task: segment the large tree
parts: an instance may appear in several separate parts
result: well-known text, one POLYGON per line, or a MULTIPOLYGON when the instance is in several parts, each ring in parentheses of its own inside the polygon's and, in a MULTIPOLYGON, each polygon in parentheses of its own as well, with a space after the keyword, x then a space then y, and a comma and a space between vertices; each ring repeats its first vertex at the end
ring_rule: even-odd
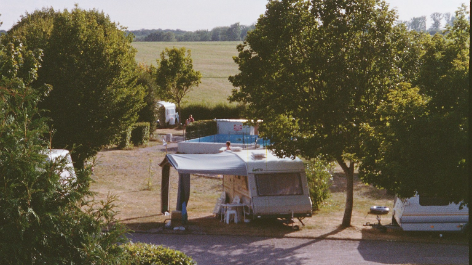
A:
POLYGON ((178 104, 179 117, 181 117, 181 103, 183 99, 192 88, 200 84, 202 76, 200 72, 193 69, 193 62, 191 56, 191 51, 183 48, 173 48, 171 49, 167 48, 160 54, 160 60, 157 60, 158 67, 154 70, 154 76, 159 88, 159 94, 162 99, 173 101, 178 104))
POLYGON ((119 264, 122 252, 116 243, 123 242, 124 227, 116 222, 115 215, 111 201, 105 202, 100 206, 93 203, 89 196, 90 170, 77 171, 77 180, 66 185, 59 181, 61 172, 65 169, 65 161, 53 161, 47 162, 45 154, 49 147, 48 127, 37 106, 41 94, 49 91, 49 86, 32 89, 30 84, 38 77, 37 73, 40 66, 41 52, 26 51, 19 41, 0 46, 0 256, 0 264, 119 264))
POLYGON ((247 103, 250 117, 254 120, 262 119, 259 129, 260 136, 270 138, 273 147, 279 155, 286 156, 300 155, 309 158, 315 158, 321 155, 331 160, 337 161, 342 168, 347 179, 346 205, 342 223, 345 227, 350 225, 353 206, 353 181, 355 165, 360 161, 359 153, 362 145, 361 125, 374 119, 377 105, 384 100, 387 91, 395 85, 395 80, 400 74, 394 64, 397 60, 395 49, 400 46, 394 46, 392 42, 402 32, 394 30, 395 12, 388 9, 386 2, 375 0, 315 0, 311 1, 284 0, 268 2, 265 14, 258 21, 254 30, 249 33, 244 43, 238 46, 239 56, 234 59, 239 66, 240 73, 229 78, 233 85, 239 88, 234 90, 230 100, 247 103))
POLYGON ((469 77, 469 69, 470 25, 466 18, 467 10, 464 6, 457 11, 453 26, 448 26, 444 35, 439 34, 424 40, 424 52, 420 55, 418 77, 410 81, 415 87, 407 83, 403 84, 399 90, 391 91, 388 98, 378 108, 379 121, 365 127, 366 134, 371 136, 364 146, 367 155, 360 168, 360 175, 365 181, 393 191, 401 197, 410 197, 416 193, 445 198, 457 203, 461 201, 468 203, 469 187, 466 183, 470 173, 467 169, 468 144, 469 77))
POLYGON ((8 33, 7 41, 20 37, 28 50, 42 49, 44 53, 43 63, 38 72, 38 80, 32 85, 36 87, 49 83, 53 89, 40 103, 40 107, 48 110, 48 116, 52 118, 51 128, 54 132, 52 146, 59 148, 73 149, 73 158, 77 167, 82 167, 85 160, 98 152, 103 145, 110 144, 119 134, 136 121, 137 113, 143 106, 144 91, 141 86, 136 85, 136 74, 135 49, 131 46, 132 36, 127 36, 124 30, 110 20, 104 13, 93 10, 86 11, 76 7, 71 11, 66 10, 59 12, 49 9, 38 10, 31 14, 26 14, 8 33))

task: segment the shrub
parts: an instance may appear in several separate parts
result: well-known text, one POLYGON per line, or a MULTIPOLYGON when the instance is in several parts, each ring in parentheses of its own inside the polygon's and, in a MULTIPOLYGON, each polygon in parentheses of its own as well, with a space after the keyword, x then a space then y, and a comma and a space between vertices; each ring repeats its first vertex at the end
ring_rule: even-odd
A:
POLYGON ((150 126, 149 122, 140 122, 134 124, 133 127, 131 135, 131 142, 135 145, 141 145, 146 144, 149 142, 150 136, 150 126))
POLYGON ((124 132, 123 132, 119 138, 118 148, 123 149, 127 149, 132 147, 131 138, 133 127, 131 126, 124 132))
POLYGON ((309 187, 310 196, 312 200, 312 209, 315 211, 320 209, 321 203, 325 200, 330 197, 330 193, 329 189, 330 185, 331 175, 329 171, 333 166, 331 163, 327 162, 320 158, 313 161, 309 161, 309 162, 305 164, 306 174, 309 187))
POLYGON ((215 106, 199 104, 194 104, 183 107, 181 111, 183 122, 191 114, 197 120, 223 119, 237 119, 244 118, 245 107, 242 105, 216 104, 215 106))
POLYGON ((156 245, 141 243, 131 243, 133 242, 121 245, 128 259, 128 264, 133 265, 149 265, 153 264, 158 265, 190 265, 197 263, 191 258, 179 251, 171 249, 156 245))
POLYGON ((191 139, 202 137, 210 135, 213 135, 217 133, 217 124, 215 120, 202 120, 200 121, 196 121, 188 125, 187 124, 185 135, 186 140, 191 139))
POLYGON ((157 87, 151 75, 151 68, 142 63, 137 66, 138 74, 137 84, 143 86, 145 90, 145 95, 144 100, 145 104, 142 109, 138 113, 138 122, 149 122, 150 128, 150 132, 154 132, 157 126, 156 122, 159 118, 158 117, 158 109, 156 105, 157 99, 156 93, 157 87))

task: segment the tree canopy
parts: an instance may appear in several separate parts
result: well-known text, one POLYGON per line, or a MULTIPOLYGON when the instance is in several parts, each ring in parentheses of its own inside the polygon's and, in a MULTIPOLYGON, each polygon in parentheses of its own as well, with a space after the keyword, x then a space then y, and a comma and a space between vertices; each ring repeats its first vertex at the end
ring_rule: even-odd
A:
POLYGON ((362 0, 357 1, 337 0, 326 0, 306 1, 284 0, 269 2, 264 16, 259 19, 254 30, 248 33, 246 41, 238 47, 239 55, 234 60, 239 66, 240 73, 229 78, 233 85, 239 88, 234 90, 230 100, 246 103, 250 111, 249 116, 254 120, 262 119, 259 130, 261 136, 270 138, 273 147, 279 155, 289 156, 300 155, 309 158, 315 158, 320 155, 338 162, 345 172, 348 181, 346 207, 342 224, 346 226, 350 225, 353 201, 353 176, 355 164, 361 161, 359 155, 362 142, 361 125, 373 121, 378 103, 383 101, 389 88, 393 88, 400 74, 395 64, 398 47, 392 41, 398 37, 394 27, 395 15, 384 1, 362 0))
POLYGON ((416 193, 445 198, 457 203, 462 201, 468 203, 469 188, 466 184, 469 175, 467 167, 468 149, 469 69, 470 26, 466 18, 467 10, 464 6, 457 11, 453 26, 448 26, 444 35, 440 34, 424 39, 424 50, 419 58, 420 65, 417 78, 411 80, 412 84, 404 83, 398 89, 390 91, 387 100, 381 103, 378 109, 379 121, 365 127, 367 135, 371 135, 364 145, 366 156, 360 167, 360 175, 365 181, 393 191, 401 197, 410 197, 416 193))
POLYGON ((177 103, 179 112, 180 112, 180 105, 184 97, 193 87, 198 86, 201 82, 201 78, 202 76, 200 72, 193 69, 193 62, 191 58, 191 52, 183 47, 179 49, 175 48, 169 49, 167 48, 160 54, 160 60, 157 60, 158 67, 154 71, 154 76, 159 88, 161 98, 165 100, 170 100, 177 103))
POLYGON ((42 55, 38 52, 27 51, 19 42, 0 45, 0 202, 0 264, 91 264, 120 263, 122 250, 115 244, 123 241, 124 227, 116 222, 114 209, 109 200, 98 206, 93 204, 89 197, 90 170, 77 171, 77 180, 64 185, 60 180, 60 172, 66 169, 64 160, 46 162, 46 153, 50 147, 46 120, 37 106, 42 94, 49 91, 48 85, 35 89, 31 88, 32 82, 37 79, 42 55))
POLYGON ((59 12, 49 9, 38 10, 22 17, 21 21, 10 30, 4 41, 20 38, 28 50, 41 49, 44 53, 42 66, 38 71, 38 80, 33 83, 33 88, 46 84, 53 86, 51 92, 41 100, 40 107, 49 110, 47 114, 52 120, 51 125, 54 135, 52 143, 53 147, 73 149, 73 158, 77 166, 81 167, 86 159, 96 154, 102 146, 109 144, 138 118, 136 113, 143 107, 144 90, 141 86, 136 85, 137 74, 136 73, 135 50, 131 45, 132 38, 114 23, 103 13, 95 10, 85 11, 77 7, 70 11, 66 10, 59 12))

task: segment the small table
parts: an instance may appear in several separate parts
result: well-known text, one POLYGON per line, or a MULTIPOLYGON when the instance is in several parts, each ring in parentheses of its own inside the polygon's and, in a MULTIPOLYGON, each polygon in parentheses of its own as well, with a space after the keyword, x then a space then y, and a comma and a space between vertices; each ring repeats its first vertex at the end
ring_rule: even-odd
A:
MULTIPOLYGON (((235 207, 237 210, 237 207, 244 207, 246 206, 246 204, 240 203, 225 203, 220 205, 220 207, 224 209, 223 213, 221 215, 220 221, 224 221, 224 216, 225 216, 228 209, 229 208, 235 207)), ((241 210, 243 211, 243 215, 244 219, 243 220, 245 219, 245 212, 244 208, 241 210)))

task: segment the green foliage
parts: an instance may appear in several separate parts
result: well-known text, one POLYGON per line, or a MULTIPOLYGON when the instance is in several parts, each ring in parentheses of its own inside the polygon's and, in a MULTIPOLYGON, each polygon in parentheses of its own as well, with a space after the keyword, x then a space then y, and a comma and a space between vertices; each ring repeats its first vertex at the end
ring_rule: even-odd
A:
POLYGON ((183 106, 181 111, 184 118, 190 115, 200 120, 221 119, 240 119, 244 118, 245 105, 240 105, 218 104, 213 106, 209 105, 199 104, 192 104, 190 105, 183 106))
POLYGON ((135 123, 132 130, 131 137, 131 142, 135 145, 144 145, 148 143, 150 138, 150 124, 147 122, 141 122, 139 123, 135 123))
POLYGON ((200 72, 193 69, 193 63, 191 57, 191 52, 183 47, 179 49, 177 48, 170 49, 166 48, 160 55, 160 60, 157 60, 158 67, 153 74, 159 89, 159 94, 162 99, 177 103, 177 109, 180 113, 180 105, 184 96, 195 86, 198 86, 201 82, 201 78, 202 76, 200 72), (188 55, 185 55, 186 51, 188 55))
POLYGON ((320 209, 322 202, 330 197, 330 191, 329 189, 331 184, 330 181, 332 178, 329 172, 333 167, 332 163, 327 162, 320 158, 319 159, 315 159, 305 164, 305 169, 308 183, 309 187, 310 196, 312 201, 312 209, 315 211, 320 209))
POLYGON ((407 83, 400 84, 397 90, 390 91, 388 99, 380 104, 377 111, 379 122, 364 126, 366 137, 364 153, 366 157, 360 167, 360 176, 368 182, 395 192, 401 197, 409 197, 417 193, 446 198, 457 203, 461 201, 469 202, 469 190, 467 184, 469 174, 467 168, 468 149, 467 144, 468 140, 469 78, 469 64, 470 26, 466 18, 467 11, 464 6, 456 12, 456 19, 445 35, 437 34, 433 37, 425 40, 419 62, 419 70, 416 78, 411 81, 415 87, 407 83))
POLYGON ((128 257, 127 264, 134 265, 193 265, 197 263, 182 252, 163 247, 150 244, 140 243, 134 243, 130 242, 119 246, 124 250, 128 257))
POLYGON ((259 128, 260 137, 269 138, 277 154, 288 156, 300 155, 309 158, 321 156, 330 160, 336 160, 344 170, 348 181, 346 207, 343 225, 349 226, 353 200, 353 180, 354 164, 359 162, 359 154, 363 140, 359 129, 361 124, 370 123, 375 117, 376 108, 385 98, 389 88, 393 88, 401 77, 401 72, 396 63, 397 55, 403 52, 391 41, 400 37, 401 31, 395 31, 395 12, 388 9, 388 5, 382 1, 360 0, 321 0, 311 1, 284 0, 268 2, 265 15, 259 18, 255 29, 249 33, 244 43, 238 46, 239 56, 234 58, 239 67, 240 73, 229 78, 230 82, 240 89, 234 89, 230 100, 247 104, 250 119, 264 121, 259 128))
POLYGON ((131 31, 127 32, 136 36, 135 41, 147 41, 170 42, 178 41, 179 42, 193 42, 216 41, 225 41, 244 40, 247 34, 250 30, 254 29, 254 25, 245 26, 238 23, 236 23, 228 27, 217 27, 210 30, 197 30, 192 32, 190 31, 162 29, 153 30, 145 29, 131 31))
POLYGON ((131 45, 132 37, 127 35, 103 13, 94 10, 86 11, 77 7, 70 11, 66 10, 59 12, 49 9, 27 14, 18 25, 9 31, 7 39, 17 37, 21 39, 29 50, 42 49, 44 53, 42 66, 38 71, 38 80, 33 84, 35 88, 44 84, 50 84, 53 89, 40 103, 40 107, 49 110, 47 114, 51 119, 51 125, 55 131, 52 143, 52 147, 74 149, 73 156, 74 162, 79 168, 83 166, 86 159, 94 156, 102 146, 109 144, 122 132, 137 120, 137 113, 143 106, 144 89, 136 84, 136 75, 135 50, 131 45), (33 29, 44 32, 35 35, 33 29))
POLYGON ((45 154, 48 150, 46 119, 41 117, 37 104, 40 99, 39 91, 29 87, 30 82, 34 80, 40 57, 23 50, 20 45, 9 44, 0 49, 0 192, 0 264, 91 264, 120 263, 122 250, 115 244, 121 241, 126 229, 116 221, 112 198, 98 205, 89 199, 91 194, 89 187, 91 170, 87 169, 79 170, 76 175, 78 181, 66 182, 60 181, 60 173, 67 168, 65 159, 47 162, 45 154), (20 76, 26 73, 31 73, 24 81, 20 76), (14 57, 10 52, 15 51, 14 57))
POLYGON ((150 124, 147 122, 138 122, 140 123, 136 123, 131 126, 127 128, 127 130, 122 133, 121 136, 118 141, 118 148, 123 149, 129 149, 133 147, 133 145, 143 145, 148 143, 150 138, 150 124))
POLYGON ((122 133, 118 140, 118 148, 123 149, 128 149, 132 148, 133 145, 132 144, 131 138, 133 130, 133 126, 130 126, 123 132, 122 133))
POLYGON ((200 121, 195 121, 190 124, 186 126, 186 130, 185 135, 186 140, 191 139, 217 134, 217 124, 215 120, 202 120, 200 121))
POLYGON ((141 64, 138 67, 138 75, 137 84, 143 86, 145 90, 145 95, 144 100, 145 104, 142 109, 138 113, 138 122, 148 122, 150 126, 150 132, 154 132, 156 128, 156 121, 159 119, 158 114, 158 109, 156 108, 157 96, 157 87, 151 75, 153 69, 141 64))

